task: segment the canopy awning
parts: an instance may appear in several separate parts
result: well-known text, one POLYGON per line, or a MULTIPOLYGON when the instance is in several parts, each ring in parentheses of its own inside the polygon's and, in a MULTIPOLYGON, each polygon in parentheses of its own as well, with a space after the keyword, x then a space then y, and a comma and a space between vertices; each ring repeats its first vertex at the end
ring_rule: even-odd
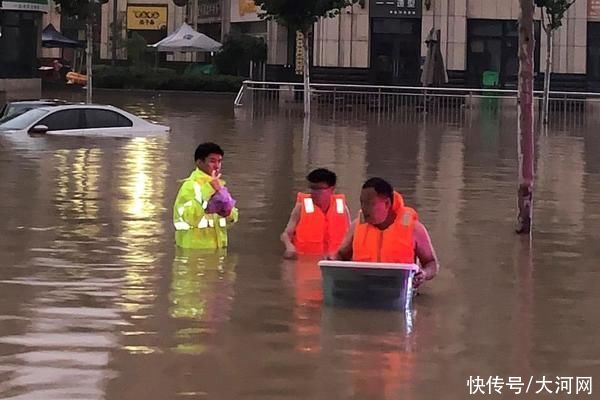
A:
POLYGON ((78 41, 67 38, 57 31, 51 23, 42 31, 42 47, 47 48, 79 48, 84 47, 84 44, 78 41))
POLYGON ((220 50, 222 46, 222 44, 203 34, 196 31, 190 26, 185 23, 172 34, 158 42, 148 46, 155 48, 160 52, 212 52, 220 50))
POLYGON ((422 86, 439 86, 448 82, 447 72, 445 68, 440 46, 441 40, 441 30, 432 28, 426 40, 427 48, 427 54, 423 68, 421 79, 422 86))

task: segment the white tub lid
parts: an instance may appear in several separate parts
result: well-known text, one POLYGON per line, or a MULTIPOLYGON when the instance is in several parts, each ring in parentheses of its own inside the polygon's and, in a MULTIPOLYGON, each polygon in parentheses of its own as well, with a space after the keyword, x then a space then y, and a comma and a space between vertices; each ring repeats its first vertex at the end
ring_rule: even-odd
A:
POLYGON ((377 269, 400 270, 406 270, 417 271, 420 269, 418 265, 414 264, 386 263, 357 262, 351 261, 341 261, 323 260, 318 263, 319 267, 323 267, 342 268, 354 268, 377 269))

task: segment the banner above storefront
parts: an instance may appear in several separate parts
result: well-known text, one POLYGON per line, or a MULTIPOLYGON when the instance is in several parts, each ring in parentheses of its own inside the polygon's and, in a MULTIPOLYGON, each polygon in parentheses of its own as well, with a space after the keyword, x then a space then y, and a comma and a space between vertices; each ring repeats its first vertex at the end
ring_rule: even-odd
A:
POLYGON ((48 0, 12 0, 8 1, 4 0, 0 2, 2 4, 0 9, 8 11, 22 11, 41 12, 46 13, 49 11, 49 7, 48 0))
POLYGON ((370 0, 371 8, 371 16, 378 18, 420 18, 422 15, 422 0, 370 0))

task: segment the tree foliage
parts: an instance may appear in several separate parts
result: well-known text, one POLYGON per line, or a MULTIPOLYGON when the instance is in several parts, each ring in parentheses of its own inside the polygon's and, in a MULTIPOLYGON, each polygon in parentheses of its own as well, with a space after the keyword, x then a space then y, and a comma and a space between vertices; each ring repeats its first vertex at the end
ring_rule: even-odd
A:
POLYGON ((256 6, 260 8, 259 14, 262 18, 274 20, 293 31, 308 32, 320 17, 334 17, 339 14, 341 10, 353 4, 359 3, 364 4, 364 0, 255 0, 256 6))
POLYGON ((141 35, 136 32, 134 32, 130 38, 126 42, 127 54, 128 58, 132 65, 138 68, 142 67, 144 64, 144 57, 146 52, 147 44, 145 39, 141 35))
POLYGON ((544 83, 544 91, 542 113, 542 119, 544 124, 548 123, 549 106, 550 78, 552 71, 552 66, 553 40, 554 32, 559 29, 562 25, 563 20, 569 8, 574 4, 575 0, 535 0, 535 5, 541 8, 542 14, 542 26, 546 34, 547 39, 546 60, 544 83))
POLYGON ((93 10, 93 6, 89 3, 104 4, 108 2, 108 0, 54 0, 54 2, 57 6, 58 11, 62 15, 71 17, 75 17, 79 20, 85 20, 92 16, 93 10))
POLYGON ((257 62, 265 62, 267 59, 267 46, 264 39, 244 34, 230 34, 224 42, 221 51, 216 54, 216 64, 220 72, 224 74, 235 75, 244 75, 249 66, 250 61, 257 62))
POLYGON ((575 0, 535 0, 535 5, 543 9, 546 13, 547 19, 544 23, 544 28, 548 30, 553 31, 558 29, 562 26, 562 22, 566 13, 570 7, 574 4, 575 0))

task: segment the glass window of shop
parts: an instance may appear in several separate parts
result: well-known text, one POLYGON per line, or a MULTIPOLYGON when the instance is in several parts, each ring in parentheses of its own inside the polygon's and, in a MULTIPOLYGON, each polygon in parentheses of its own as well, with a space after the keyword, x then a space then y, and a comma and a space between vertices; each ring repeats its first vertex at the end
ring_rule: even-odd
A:
POLYGON ((267 36, 267 21, 257 21, 255 22, 239 22, 231 24, 231 33, 244 34, 253 35, 251 36, 261 37, 266 40, 267 36))
POLYGON ((0 27, 1 31, 0 40, 0 78, 32 78, 38 76, 38 59, 37 55, 40 35, 39 30, 41 19, 41 13, 33 12, 3 11, 0 14, 0 27))
POLYGON ((595 89, 600 89, 600 22, 588 22, 587 57, 587 76, 591 87, 595 89))
POLYGON ((379 84, 400 84, 413 85, 418 83, 420 75, 421 52, 421 19, 403 18, 372 18, 371 23, 371 64, 370 73, 372 82, 379 84))
MULTIPOLYGON (((519 66, 518 53, 518 25, 516 20, 490 20, 470 19, 467 25, 468 45, 467 54, 467 79, 470 87, 483 87, 483 77, 486 72, 496 73, 499 87, 512 89, 517 87, 519 66)), ((540 24, 537 20, 534 27, 535 43, 534 57, 535 61, 535 72, 539 73, 540 49, 540 24)))

